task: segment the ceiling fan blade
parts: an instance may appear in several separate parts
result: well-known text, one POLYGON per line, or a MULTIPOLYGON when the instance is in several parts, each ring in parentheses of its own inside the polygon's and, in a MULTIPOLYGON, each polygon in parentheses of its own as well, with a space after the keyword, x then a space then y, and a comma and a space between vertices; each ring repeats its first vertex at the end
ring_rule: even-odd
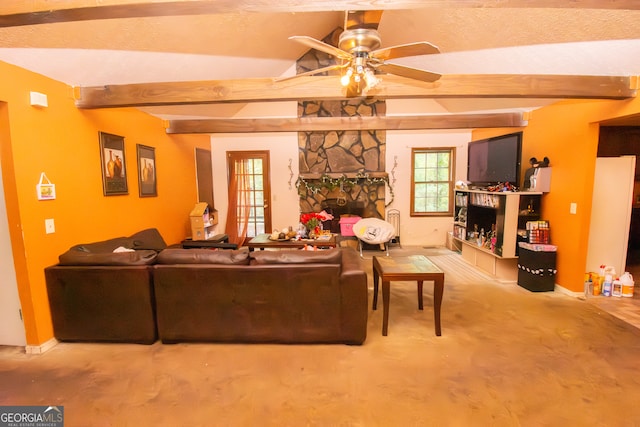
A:
POLYGON ((384 63, 379 65, 373 65, 375 69, 383 72, 426 82, 435 82, 441 78, 440 74, 395 64, 384 63))
POLYGON ((288 39, 296 41, 305 45, 308 47, 321 51, 341 59, 351 60, 352 56, 351 54, 338 48, 313 38, 308 36, 292 36, 288 39))
POLYGON ((440 53, 439 49, 433 44, 426 42, 416 42, 407 44, 394 46, 386 48, 382 48, 369 53, 369 57, 384 61, 390 59, 405 57, 440 53))
POLYGON ((298 77, 318 74, 334 70, 345 68, 350 65, 350 62, 345 62, 347 63, 333 65, 301 73, 291 76, 275 78, 273 79, 275 82, 279 82, 293 79, 298 77))
POLYGON ((347 11, 345 15, 345 24, 344 29, 349 30, 357 28, 364 28, 377 30, 378 28, 383 11, 381 10, 367 10, 363 11, 347 11))

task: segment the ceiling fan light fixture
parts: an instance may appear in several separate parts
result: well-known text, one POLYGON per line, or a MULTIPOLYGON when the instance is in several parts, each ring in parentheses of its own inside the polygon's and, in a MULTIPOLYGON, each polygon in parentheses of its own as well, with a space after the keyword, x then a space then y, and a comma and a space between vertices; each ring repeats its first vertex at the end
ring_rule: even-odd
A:
POLYGON ((379 84, 381 80, 377 78, 371 68, 366 68, 364 74, 363 78, 366 83, 365 91, 373 88, 379 84))
POLYGON ((353 71, 351 67, 350 66, 342 76, 340 82, 341 80, 341 85, 344 87, 348 86, 351 80, 351 76, 353 75, 353 71))
POLYGON ((352 93, 359 95, 374 87, 380 83, 380 79, 376 77, 373 70, 367 66, 365 66, 358 64, 351 64, 346 70, 340 79, 342 87, 350 87, 352 93))

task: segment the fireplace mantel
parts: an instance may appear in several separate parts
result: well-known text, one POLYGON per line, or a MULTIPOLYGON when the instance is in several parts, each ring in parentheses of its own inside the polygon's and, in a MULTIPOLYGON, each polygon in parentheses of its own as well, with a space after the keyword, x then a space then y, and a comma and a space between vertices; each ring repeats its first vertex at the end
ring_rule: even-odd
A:
POLYGON ((331 173, 303 173, 299 174, 299 177, 307 181, 312 180, 320 180, 324 177, 327 177, 331 179, 338 179, 342 178, 349 179, 361 179, 366 180, 367 178, 372 179, 383 179, 388 178, 388 173, 384 172, 346 172, 342 173, 338 172, 331 173))

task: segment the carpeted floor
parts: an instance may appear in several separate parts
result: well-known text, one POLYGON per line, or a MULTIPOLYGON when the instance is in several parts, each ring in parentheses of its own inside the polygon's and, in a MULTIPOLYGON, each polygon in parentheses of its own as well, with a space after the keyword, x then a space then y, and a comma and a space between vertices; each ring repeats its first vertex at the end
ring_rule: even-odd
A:
MULTIPOLYGON (((77 426, 640 426, 640 407, 637 403, 640 386, 640 330, 584 301, 558 293, 532 293, 512 283, 498 283, 466 264, 458 255, 443 249, 392 249, 391 254, 423 253, 446 272, 441 337, 434 336, 431 283, 425 283, 425 311, 417 311, 416 283, 392 282, 388 337, 381 336, 382 310, 370 311, 368 337, 363 346, 329 345, 261 345, 185 344, 169 345, 73 344, 61 343, 43 355, 26 355, 17 348, 0 348, 0 405, 64 405, 66 427, 77 426)), ((370 272, 372 255, 385 255, 370 251, 363 262, 370 272)))

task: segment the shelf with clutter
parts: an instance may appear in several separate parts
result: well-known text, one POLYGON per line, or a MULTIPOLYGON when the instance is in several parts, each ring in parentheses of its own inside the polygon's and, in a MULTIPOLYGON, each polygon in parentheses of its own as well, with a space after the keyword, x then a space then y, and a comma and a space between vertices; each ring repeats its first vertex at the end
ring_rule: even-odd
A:
POLYGON ((466 261, 495 276, 509 280, 514 280, 517 276, 518 242, 527 240, 526 223, 540 219, 542 193, 534 192, 498 191, 494 192, 478 190, 456 189, 454 196, 455 207, 453 229, 453 238, 460 243, 461 252, 463 257, 466 261))
POLYGON ((474 245, 500 258, 512 258, 517 257, 517 245, 522 231, 526 231, 526 223, 540 218, 541 193, 529 192, 491 192, 476 190, 467 190, 455 189, 454 231, 453 236, 460 241, 474 245))

